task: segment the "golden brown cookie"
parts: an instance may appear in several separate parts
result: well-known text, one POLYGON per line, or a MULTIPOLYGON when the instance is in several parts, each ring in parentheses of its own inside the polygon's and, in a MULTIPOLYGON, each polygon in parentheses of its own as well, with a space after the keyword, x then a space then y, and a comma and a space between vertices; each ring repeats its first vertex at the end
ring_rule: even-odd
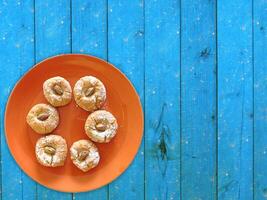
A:
POLYGON ((43 92, 45 97, 50 104, 56 107, 67 105, 71 100, 72 96, 72 90, 70 85, 68 81, 65 79, 61 77, 57 76, 49 79, 44 82, 43 87, 43 92))
POLYGON ((87 76, 80 78, 76 83, 74 87, 74 98, 79 107, 83 108, 85 110, 91 112, 98 109, 102 107, 106 99, 106 90, 104 84, 98 79, 92 76, 87 76))
POLYGON ((108 143, 116 134, 118 127, 117 121, 115 117, 109 112, 104 110, 99 110, 90 114, 87 119, 85 125, 85 131, 89 138, 95 142, 104 143, 108 143))
POLYGON ((67 156, 67 144, 64 138, 58 135, 50 135, 42 137, 37 141, 35 149, 36 157, 39 163, 44 166, 50 167, 54 167, 63 166, 66 158, 67 156))
POLYGON ((70 149, 71 158, 75 166, 76 166, 81 170, 84 172, 85 172, 97 166, 99 162, 100 158, 100 156, 97 148, 91 141, 87 140, 81 140, 74 142, 70 149))
POLYGON ((59 115, 56 109, 53 107, 47 104, 36 104, 36 105, 32 107, 28 114, 26 118, 26 120, 30 127, 36 132, 40 134, 45 134, 50 133, 58 126, 59 122, 59 115))

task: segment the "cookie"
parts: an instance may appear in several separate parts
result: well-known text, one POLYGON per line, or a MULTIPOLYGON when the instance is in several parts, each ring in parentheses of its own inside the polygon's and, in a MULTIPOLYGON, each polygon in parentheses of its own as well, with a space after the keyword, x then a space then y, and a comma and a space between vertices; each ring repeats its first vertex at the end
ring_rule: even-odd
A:
POLYGON ((32 107, 28 114, 26 118, 26 120, 30 127, 36 132, 40 134, 45 134, 50 133, 58 126, 59 122, 59 115, 56 109, 53 107, 47 104, 36 104, 36 105, 32 107))
POLYGON ((118 127, 117 121, 115 117, 109 112, 104 110, 99 110, 90 114, 87 119, 85 123, 85 131, 87 135, 92 141, 102 143, 108 143, 116 134, 118 127))
POLYGON ((81 78, 75 83, 73 94, 74 92, 74 98, 78 106, 87 111, 91 112, 98 109, 102 107, 106 99, 106 90, 104 84, 98 79, 92 76, 86 76, 81 78))
POLYGON ((70 103, 72 96, 72 90, 70 85, 68 81, 65 79, 61 77, 57 76, 58 77, 54 77, 47 80, 43 83, 43 92, 46 99, 50 104, 56 107, 67 105, 69 103, 70 103))
POLYGON ((80 140, 75 142, 74 142, 70 149, 71 159, 76 167, 77 167, 84 172, 86 172, 95 167, 98 165, 100 158, 100 156, 97 147, 91 141, 87 140, 80 140))
POLYGON ((67 144, 64 138, 58 135, 50 135, 42 137, 37 141, 35 149, 36 157, 39 163, 44 166, 50 167, 54 167, 63 166, 67 156, 67 144))

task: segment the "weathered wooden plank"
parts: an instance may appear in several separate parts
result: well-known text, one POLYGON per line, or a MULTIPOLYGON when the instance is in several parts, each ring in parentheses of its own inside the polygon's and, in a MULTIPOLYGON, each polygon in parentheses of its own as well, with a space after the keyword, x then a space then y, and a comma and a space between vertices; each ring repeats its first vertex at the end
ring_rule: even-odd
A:
MULTIPOLYGON (((107 60, 107 0, 95 1, 80 0, 76 0, 72 2, 72 52, 77 53, 84 53, 93 55, 101 58, 107 60)), ((108 198, 108 185, 97 190, 89 192, 83 193, 79 193, 73 195, 76 200, 83 199, 99 199, 104 200, 108 198)))
POLYGON ((90 54, 101 58, 107 60, 107 0, 95 1, 78 0, 72 3, 72 53, 81 53, 90 54))
POLYGON ((253 107, 253 76, 252 53, 252 4, 251 0, 233 0, 226 3, 223 1, 218 1, 218 92, 218 199, 240 199, 244 200, 253 198, 253 107))
POLYGON ((155 1, 147 0, 145 3, 145 134, 145 199, 179 199, 180 195, 180 56, 180 4, 178 0, 155 1))
POLYGON ((182 22, 181 27, 181 89, 181 125, 182 129, 181 133, 182 141, 181 153, 182 159, 181 158, 182 199, 203 199, 208 200, 216 198, 216 107, 216 18, 216 6, 215 1, 187 0, 182 0, 181 7, 181 18, 182 22))
MULTIPOLYGON (((50 56, 64 53, 68 53, 71 51, 70 40, 71 35, 70 30, 71 25, 70 20, 70 0, 60 0, 56 1, 50 0, 45 1, 39 0, 35 0, 35 27, 36 49, 36 61, 38 62, 50 56)), ((72 199, 72 194, 62 193, 48 189, 38 184, 37 189, 37 199, 72 199)))
MULTIPOLYGON (((131 80, 140 96, 142 103, 144 99, 144 20, 144 4, 142 0, 122 1, 124 0, 108 0, 108 61, 113 64, 125 73, 127 77, 131 80)), ((134 161, 124 174, 122 174, 119 178, 110 184, 109 199, 130 199, 134 200, 136 199, 140 200, 144 199, 144 148, 142 144, 137 155, 136 156, 134 161)))
POLYGON ((263 0, 254 0, 254 25, 254 39, 253 37, 254 45, 254 200, 262 200, 267 198, 267 138, 266 132, 267 130, 267 92, 266 94, 267 83, 266 79, 267 75, 267 58, 266 60, 267 51, 267 1, 263 0))
POLYGON ((36 194, 36 183, 23 173, 15 162, 10 153, 5 140, 4 126, 4 109, 9 95, 13 87, 18 80, 34 63, 34 25, 33 0, 19 1, 11 0, 13 1, 1 1, 0 4, 0 49, 0 61, 1 65, 0 70, 0 85, 2 89, 0 93, 1 127, 1 174, 3 174, 1 181, 2 185, 1 184, 2 191, 1 198, 6 199, 34 199, 36 194))

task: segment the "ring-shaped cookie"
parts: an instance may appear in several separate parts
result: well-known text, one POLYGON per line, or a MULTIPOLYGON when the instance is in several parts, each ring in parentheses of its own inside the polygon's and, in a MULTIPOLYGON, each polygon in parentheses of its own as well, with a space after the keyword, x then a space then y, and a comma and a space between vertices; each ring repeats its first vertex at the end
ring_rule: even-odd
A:
POLYGON ((54 167, 63 166, 67 156, 67 144, 64 138, 58 135, 50 135, 42 137, 37 141, 35 149, 36 157, 39 163, 44 166, 50 167, 54 167))
POLYGON ((29 112, 26 118, 26 120, 30 127, 36 132, 40 134, 45 134, 50 133, 58 126, 59 122, 59 115, 57 110, 53 107, 47 104, 37 104, 33 106, 29 112))
POLYGON ((75 166, 77 167, 84 172, 86 172, 95 167, 98 165, 100 158, 100 156, 97 148, 94 143, 88 140, 80 140, 75 142, 74 142, 70 149, 71 158, 75 166))
POLYGON ((69 103, 70 103, 72 96, 72 90, 70 85, 68 81, 65 79, 61 77, 57 76, 58 77, 54 77, 47 80, 43 83, 43 92, 45 97, 50 104, 56 107, 67 105, 69 103))
POLYGON ((91 112, 95 110, 100 109, 103 105, 106 99, 106 90, 104 85, 100 80, 95 77, 91 76, 86 76, 81 78, 75 83, 73 94, 74 92, 74 98, 79 107, 80 107, 85 110, 91 112))
POLYGON ((118 127, 117 121, 115 117, 109 112, 104 110, 99 110, 90 114, 87 119, 85 123, 85 131, 88 137, 95 142, 104 143, 108 143, 116 134, 118 127))

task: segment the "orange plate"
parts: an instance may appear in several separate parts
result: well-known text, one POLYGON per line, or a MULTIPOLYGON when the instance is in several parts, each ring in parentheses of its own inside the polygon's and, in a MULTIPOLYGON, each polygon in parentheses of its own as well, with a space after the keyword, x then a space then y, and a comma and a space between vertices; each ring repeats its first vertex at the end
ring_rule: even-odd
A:
MULTIPOLYGON (((49 188, 65 192, 81 192, 95 189, 109 183, 121 174, 129 166, 137 152, 142 139, 143 129, 143 116, 141 104, 138 95, 128 79, 117 69, 107 62, 91 56, 70 54, 68 55, 62 55, 47 59, 38 64, 33 68, 18 82, 9 98, 6 109, 5 118, 5 126, 7 143, 12 154, 18 164, 26 174, 39 183, 49 188), (64 167, 50 168, 41 166, 37 161, 35 155, 35 144, 38 138, 42 136, 34 132, 26 123, 26 116, 31 107, 38 103, 47 103, 43 95, 42 86, 43 82, 50 77, 61 76, 67 79, 73 87, 76 82, 81 76, 92 75, 98 78, 105 84, 107 91, 107 100, 104 108, 114 114, 118 121, 119 127, 117 134, 113 140, 107 144, 96 144, 99 149, 101 158, 98 166, 86 173, 81 171, 73 165, 69 153, 64 167)), ((74 99, 72 102, 66 106, 58 108, 60 116, 60 124, 54 133, 63 136, 66 140, 69 148, 75 140, 84 139, 88 139, 84 131, 84 123, 89 113, 76 106, 74 99)))

